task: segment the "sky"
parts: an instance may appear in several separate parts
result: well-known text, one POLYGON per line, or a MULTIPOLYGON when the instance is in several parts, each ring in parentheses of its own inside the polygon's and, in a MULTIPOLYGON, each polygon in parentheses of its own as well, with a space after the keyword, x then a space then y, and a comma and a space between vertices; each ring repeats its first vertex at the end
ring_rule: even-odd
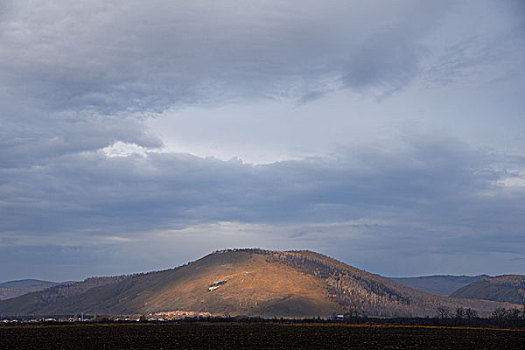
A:
POLYGON ((218 249, 238 247, 315 250, 371 272, 389 276, 411 276, 437 274, 525 274, 525 3, 519 0, 423 1, 197 0, 191 2, 162 0, 67 1, 0 0, 0 281, 27 278, 61 281, 172 268, 218 249))

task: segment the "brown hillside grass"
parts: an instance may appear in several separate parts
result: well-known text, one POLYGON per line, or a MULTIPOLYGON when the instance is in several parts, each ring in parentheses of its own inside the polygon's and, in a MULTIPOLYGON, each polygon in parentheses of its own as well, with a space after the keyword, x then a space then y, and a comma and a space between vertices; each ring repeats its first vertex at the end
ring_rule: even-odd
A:
POLYGON ((237 259, 232 263, 218 264, 211 262, 201 266, 182 280, 167 286, 146 300, 143 311, 147 312, 162 311, 162 308, 204 311, 234 315, 261 315, 269 316, 278 315, 282 316, 284 312, 277 312, 276 308, 291 308, 285 314, 308 316, 325 316, 337 310, 338 306, 327 298, 327 289, 320 280, 311 275, 304 274, 288 266, 276 263, 267 262, 265 256, 257 254, 242 253, 244 259, 237 259), (220 281, 227 282, 213 291, 208 290, 209 286, 220 281))

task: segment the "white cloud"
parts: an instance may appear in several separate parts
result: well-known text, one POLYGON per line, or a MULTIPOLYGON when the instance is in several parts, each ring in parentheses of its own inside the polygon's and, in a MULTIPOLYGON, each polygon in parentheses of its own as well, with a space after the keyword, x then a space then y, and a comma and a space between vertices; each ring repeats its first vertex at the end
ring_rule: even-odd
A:
POLYGON ((146 155, 147 149, 134 143, 127 143, 120 141, 118 141, 107 147, 102 148, 101 151, 105 156, 110 157, 127 157, 135 154, 139 155, 144 156, 146 155))

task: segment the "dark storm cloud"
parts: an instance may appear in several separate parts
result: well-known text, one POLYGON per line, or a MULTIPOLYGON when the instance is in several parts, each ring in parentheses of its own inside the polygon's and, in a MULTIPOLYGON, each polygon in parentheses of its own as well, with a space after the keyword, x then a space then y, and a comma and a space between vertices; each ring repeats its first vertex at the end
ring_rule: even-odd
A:
POLYGON ((146 147, 153 148, 161 146, 162 142, 155 136, 150 134, 136 118, 124 116, 103 116, 90 114, 86 115, 79 114, 69 115, 51 114, 35 110, 25 110, 23 106, 17 111, 8 110, 3 112, 12 114, 4 114, 2 120, 3 124, 0 128, 0 146, 3 150, 0 154, 0 164, 1 168, 22 167, 45 164, 57 157, 64 155, 96 150, 112 144, 117 141, 130 142, 146 147))
POLYGON ((42 107, 54 110, 87 110, 103 113, 122 111, 160 111, 170 106, 205 102, 212 103, 243 96, 257 97, 283 95, 299 99, 334 88, 331 84, 354 89, 377 89, 379 93, 403 87, 418 73, 423 50, 419 42, 431 31, 447 7, 445 1, 436 4, 407 1, 397 3, 332 1, 321 4, 313 1, 281 2, 219 2, 199 1, 188 3, 161 1, 148 2, 130 1, 75 3, 68 2, 34 3, 19 1, 3 17, 1 42, 0 69, 2 81, 42 107))
POLYGON ((190 226, 199 223, 223 221, 234 221, 276 225, 368 219, 392 221, 395 229, 407 222, 417 223, 425 232, 442 226, 444 231, 468 229, 467 238, 486 236, 485 245, 504 244, 506 239, 514 243, 519 237, 523 223, 524 193, 519 191, 508 193, 497 182, 508 177, 505 173, 487 168, 487 164, 502 161, 487 154, 475 152, 465 146, 449 140, 427 140, 415 139, 405 152, 391 153, 357 150, 340 153, 334 158, 316 158, 255 166, 235 161, 226 162, 211 158, 205 159, 188 155, 151 153, 144 156, 137 155, 109 158, 99 152, 58 157, 41 166, 24 169, 2 169, 4 200, 1 220, 4 244, 17 235, 43 236, 68 233, 82 236, 117 235, 129 236, 140 235, 152 228, 165 229, 190 226), (504 224, 505 232, 497 231, 504 224))
MULTIPOLYGON (((328 140, 337 132, 351 139, 360 131, 359 123, 377 113, 375 105, 361 117, 370 96, 372 101, 409 90, 419 78, 442 86, 494 68, 493 79, 519 75, 523 62, 523 19, 495 14, 496 2, 473 3, 404 1, 218 1, 103 1, 75 2, 58 0, 49 2, 0 1, 0 263, 10 262, 14 267, 3 275, 18 278, 25 271, 59 270, 68 274, 112 271, 107 264, 124 266, 131 253, 145 258, 173 252, 161 245, 174 241, 184 253, 199 245, 212 251, 223 244, 259 245, 263 242, 307 242, 311 248, 323 247, 343 258, 363 252, 362 263, 377 261, 376 268, 388 269, 393 257, 416 256, 422 267, 420 252, 438 257, 464 252, 468 257, 493 252, 511 255, 512 260, 522 253, 525 199, 524 158, 468 146, 462 138, 439 137, 439 132, 420 135, 401 135, 402 142, 376 138, 370 147, 343 145, 330 154, 326 149, 310 153, 322 155, 259 165, 196 156, 167 149, 164 140, 143 122, 155 114, 195 106, 208 108, 202 121, 228 117, 229 110, 213 109, 224 104, 243 104, 263 110, 267 101, 295 104, 316 101, 342 90, 353 92, 347 103, 330 109, 332 127, 318 133, 328 140), (467 31, 456 37, 455 31, 473 27, 465 8, 495 19, 488 31, 504 27, 497 35, 467 31), (220 237, 213 230, 222 222, 229 223, 220 237), (149 245, 152 250, 139 255, 149 245)), ((265 131, 283 146, 288 140, 271 127, 262 131, 247 122, 245 143, 256 138, 254 149, 265 147, 265 131)), ((288 132, 307 126, 307 118, 324 121, 325 111, 314 110, 306 119, 282 118, 288 132)), ((235 118, 211 126, 226 132, 220 142, 237 132, 235 118)), ((510 97, 510 116, 519 115, 519 91, 510 97)), ((411 108, 399 108, 398 114, 417 109, 417 94, 405 97, 411 108)), ((462 114, 461 110, 429 117, 454 121, 462 114)), ((463 101, 467 112, 477 107, 478 96, 463 101)), ((322 123, 309 125, 315 137, 322 123)), ((390 112, 383 111, 378 120, 387 120, 390 112)), ((519 1, 507 6, 523 9, 519 1)))
POLYGON ((118 141, 134 143, 147 147, 159 147, 161 142, 145 132, 139 122, 143 113, 158 112, 170 107, 256 98, 290 98, 307 102, 337 88, 372 89, 380 95, 401 88, 417 74, 422 50, 417 41, 433 29, 433 23, 444 13, 445 5, 424 5, 411 1, 393 5, 365 2, 320 4, 316 2, 214 2, 200 1, 189 4, 158 1, 151 3, 132 1, 73 3, 66 1, 49 3, 5 2, 1 18, 0 89, 2 123, 0 130, 2 151, 0 163, 6 167, 41 163, 56 155, 99 149, 118 141))
MULTIPOLYGON (((0 202, 0 247, 19 250, 17 257, 33 250, 58 260, 46 268, 58 269, 74 278, 63 260, 85 261, 107 253, 91 270, 97 272, 116 259, 109 270, 113 273, 144 269, 135 260, 125 264, 130 255, 164 253, 166 239, 178 243, 178 249, 192 249, 198 254, 228 245, 288 244, 292 249, 297 245, 326 250, 339 257, 387 273, 399 271, 418 273, 417 269, 388 264, 391 259, 416 259, 428 261, 429 255, 444 260, 444 255, 465 256, 500 253, 518 257, 522 254, 525 199, 523 186, 504 185, 510 179, 525 182, 523 173, 510 173, 504 169, 524 163, 524 158, 512 158, 476 151, 454 140, 427 137, 410 137, 403 150, 359 149, 342 150, 331 157, 320 157, 262 165, 249 165, 236 160, 225 161, 182 154, 148 152, 144 155, 134 154, 124 157, 108 157, 101 151, 61 155, 31 167, 4 168, 0 171, 2 198, 0 202), (239 223, 239 228, 232 227, 231 232, 239 232, 234 240, 228 238, 231 233, 218 235, 213 225, 218 222, 239 223), (164 230, 176 230, 173 238, 156 236, 164 230), (75 249, 81 252, 84 258, 66 259, 75 249), (204 224, 211 224, 195 232, 190 228, 204 224), (256 227, 244 227, 246 223, 256 227)), ((34 258, 26 256, 15 264, 29 264, 34 258)), ((145 266, 160 267, 157 260, 145 266)), ((169 267, 171 257, 164 259, 169 267)), ((89 271, 79 267, 75 271, 89 271)))

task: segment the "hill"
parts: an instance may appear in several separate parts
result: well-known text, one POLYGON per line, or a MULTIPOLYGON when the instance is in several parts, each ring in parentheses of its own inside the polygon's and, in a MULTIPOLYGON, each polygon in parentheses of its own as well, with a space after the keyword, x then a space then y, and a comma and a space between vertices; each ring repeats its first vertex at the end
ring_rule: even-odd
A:
POLYGON ((86 292, 91 289, 122 281, 130 276, 125 275, 112 277, 95 277, 89 278, 81 282, 67 282, 55 285, 42 290, 25 294, 18 297, 6 300, 0 301, 0 314, 13 315, 26 315, 39 314, 41 309, 57 303, 64 299, 73 298, 86 292))
POLYGON ((0 315, 44 315, 91 313, 110 315, 123 314, 142 314, 174 310, 206 312, 219 315, 239 315, 273 317, 326 317, 335 312, 384 317, 401 316, 435 316, 437 307, 453 309, 459 306, 476 310, 479 314, 487 314, 498 307, 507 307, 511 305, 485 301, 456 299, 429 294, 353 267, 321 254, 309 251, 290 251, 284 252, 255 249, 243 249, 216 252, 183 266, 169 270, 95 280, 100 285, 88 280, 65 287, 57 287, 0 302, 0 315))
POLYGON ((491 277, 487 277, 479 281, 467 285, 454 292, 451 296, 457 298, 462 298, 488 300, 502 302, 507 302, 517 304, 525 304, 525 275, 502 275, 504 276, 491 277))
POLYGON ((28 293, 40 291, 45 289, 51 287, 58 285, 59 283, 49 281, 45 281, 33 279, 25 279, 21 280, 11 281, 0 283, 0 300, 3 300, 20 296, 28 293))
POLYGON ((440 275, 436 275, 432 276, 410 277, 391 277, 389 279, 398 283, 433 294, 446 296, 450 295, 460 288, 489 276, 485 275, 473 276, 462 276, 440 275))

